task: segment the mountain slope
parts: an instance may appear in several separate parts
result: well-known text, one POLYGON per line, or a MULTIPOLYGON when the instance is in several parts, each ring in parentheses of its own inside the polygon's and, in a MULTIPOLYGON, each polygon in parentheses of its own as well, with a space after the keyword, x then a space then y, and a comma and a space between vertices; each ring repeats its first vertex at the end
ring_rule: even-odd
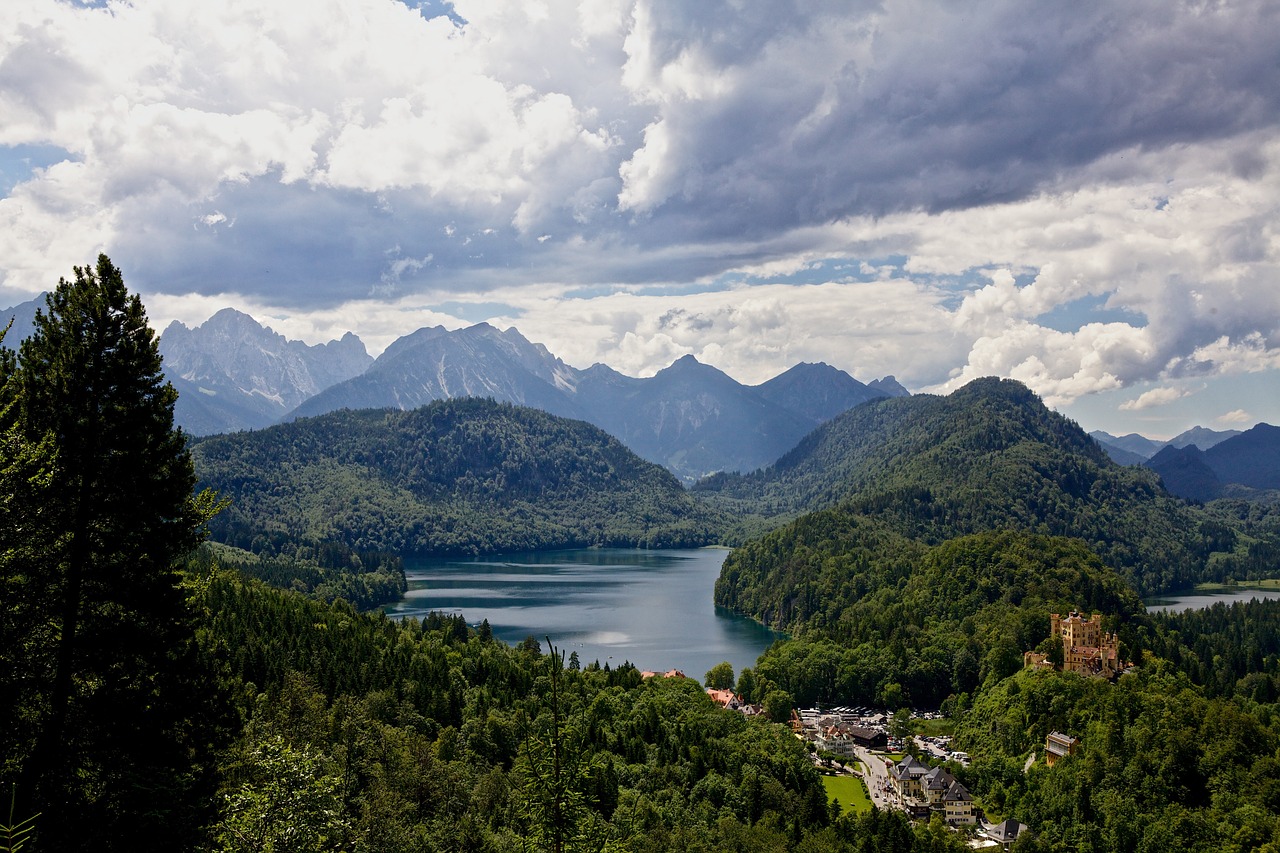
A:
POLYGON ((304 400, 332 385, 362 372, 373 361, 358 338, 349 333, 340 340, 313 346, 289 340, 256 322, 251 316, 225 308, 194 329, 175 321, 163 333, 159 342, 166 375, 180 393, 174 418, 189 434, 200 435, 262 427, 274 423, 304 400))
POLYGON ((1190 500, 1204 502, 1223 496, 1227 487, 1234 484, 1256 490, 1280 490, 1280 428, 1266 424, 1258 424, 1254 428, 1221 441, 1204 451, 1191 444, 1177 449, 1171 445, 1145 462, 1145 466, 1159 474, 1169 492, 1190 500))
POLYGON ((605 545, 640 546, 703 545, 715 539, 710 514, 694 502, 670 473, 642 460, 595 427, 538 411, 479 399, 441 401, 407 412, 341 411, 252 432, 212 437, 192 445, 199 480, 234 502, 212 524, 214 539, 260 553, 275 541, 336 542, 355 551, 448 554, 605 545))
POLYGON ((911 704, 938 707, 955 694, 975 692, 988 678, 1001 678, 1022 667, 1022 651, 1036 648, 1048 633, 1049 613, 1084 609, 1127 618, 1142 611, 1136 593, 1079 540, 1014 531, 991 531, 959 537, 934 546, 895 537, 867 518, 846 516, 827 526, 823 513, 800 520, 782 536, 760 540, 734 552, 717 586, 717 602, 740 612, 759 612, 770 622, 802 627, 799 637, 774 646, 759 659, 756 676, 772 679, 803 703, 840 701, 859 696, 890 708, 911 704), (770 551, 795 547, 785 561, 771 560, 770 551))
MULTIPOLYGON (((946 397, 923 396, 870 402, 822 426, 771 468, 746 476, 721 476, 700 484, 697 491, 714 506, 741 515, 758 506, 778 516, 819 510, 820 518, 803 520, 810 530, 849 524, 848 517, 864 518, 896 536, 930 545, 982 531, 1009 529, 1080 539, 1141 592, 1184 587, 1203 578, 1209 552, 1232 550, 1235 535, 1165 493, 1150 471, 1115 466, 1094 441, 1072 422, 1048 410, 1030 390, 1011 380, 984 379, 973 382, 946 397)), ((824 555, 827 549, 805 539, 780 550, 776 561, 787 561, 795 551, 824 555)))
POLYGON ((45 309, 45 295, 42 294, 30 300, 0 311, 0 330, 4 329, 12 320, 12 327, 5 336, 3 344, 7 348, 16 350, 21 342, 33 332, 36 311, 45 309))
MULTIPOLYGON (((608 384, 609 393, 590 400, 580 399, 589 419, 621 440, 641 456, 690 478, 721 470, 751 470, 771 462, 794 445, 815 426, 813 421, 772 403, 715 368, 698 362, 693 356, 685 356, 647 381, 608 384)), ((582 387, 602 392, 604 386, 582 387)))
POLYGON ((820 422, 867 400, 907 392, 889 377, 880 391, 828 365, 800 365, 755 389, 739 383, 718 370, 687 355, 649 379, 627 377, 602 364, 583 371, 571 367, 513 329, 501 331, 485 323, 459 330, 423 329, 397 340, 361 375, 339 383, 299 405, 290 417, 311 416, 340 409, 387 408, 407 410, 435 400, 474 396, 534 407, 558 415, 584 419, 617 437, 643 458, 663 465, 688 482, 715 471, 752 470, 774 461, 820 422))
POLYGON ((1189 429, 1169 440, 1167 445, 1179 448, 1194 446, 1206 451, 1229 439, 1234 438, 1242 433, 1237 430, 1229 430, 1221 431, 1209 429, 1201 426, 1197 426, 1189 429))
POLYGON ((1204 456, 1207 463, 1223 483, 1236 483, 1256 489, 1280 489, 1280 427, 1264 424, 1259 424, 1251 429, 1213 446, 1205 451, 1204 456))
POLYGON ((1205 453, 1193 444, 1180 448, 1168 445, 1144 462, 1144 466, 1158 474, 1165 489, 1174 495, 1197 502, 1207 502, 1220 496, 1222 492, 1222 483, 1208 462, 1205 453))
POLYGON ((815 426, 869 400, 898 395, 864 385, 844 372, 824 363, 800 363, 783 373, 755 387, 760 396, 773 404, 810 419, 815 426))
POLYGON ((1162 444, 1135 433, 1117 437, 1099 429, 1089 433, 1107 453, 1112 460, 1122 465, 1140 465, 1161 449, 1162 444))
POLYGON ((340 409, 385 408, 409 410, 436 400, 464 397, 481 397, 538 408, 561 416, 582 416, 569 397, 577 374, 543 347, 531 343, 513 329, 501 331, 485 322, 462 330, 448 331, 440 327, 419 330, 394 342, 366 371, 307 400, 290 413, 289 417, 307 417, 340 409))

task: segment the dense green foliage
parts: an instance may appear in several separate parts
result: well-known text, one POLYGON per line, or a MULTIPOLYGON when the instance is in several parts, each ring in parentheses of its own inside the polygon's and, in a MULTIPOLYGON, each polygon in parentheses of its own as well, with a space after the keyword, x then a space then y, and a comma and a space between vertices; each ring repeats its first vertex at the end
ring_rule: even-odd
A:
MULTIPOLYGON (((901 812, 838 815, 804 747, 786 728, 717 707, 693 679, 642 678, 634 666, 568 663, 530 638, 514 649, 455 615, 400 622, 359 609, 399 593, 403 579, 397 554, 600 544, 693 544, 711 539, 717 516, 695 505, 671 477, 585 425, 486 401, 450 401, 409 413, 347 412, 194 445, 202 477, 235 500, 216 526, 226 543, 197 548, 216 501, 194 495, 195 471, 185 437, 172 429, 172 400, 142 308, 106 258, 60 285, 20 355, 0 350, 0 784, 18 786, 8 824, 32 850, 373 851, 964 851, 965 840, 935 820, 913 826, 901 812)), ((1241 578, 1274 571, 1279 527, 1273 505, 1224 500, 1202 511, 1168 499, 1146 475, 1112 467, 1074 425, 1047 412, 1017 384, 986 380, 949 397, 873 404, 856 411, 763 474, 717 480, 701 493, 717 506, 797 519, 731 555, 717 589, 717 600, 796 632, 738 675, 736 690, 782 720, 796 701, 861 700, 885 705, 942 704, 973 766, 952 768, 992 819, 1012 816, 1032 826, 1017 851, 1280 850, 1280 601, 1148 616, 1134 592, 1207 576, 1241 578), (1103 612, 1137 669, 1112 682, 1020 666, 1024 649, 1050 652, 1048 613, 1074 609, 1103 612), (1027 759, 1053 730, 1079 737, 1079 752, 1053 766, 1027 759)), ((724 663, 705 674, 708 683, 727 687, 735 673, 724 663)))
MULTIPOLYGON (((750 475, 716 477, 698 486, 698 494, 720 508, 782 516, 821 510, 825 515, 805 522, 808 537, 823 536, 821 529, 866 528, 860 516, 870 519, 879 539, 889 534, 931 545, 962 535, 1008 528, 1081 539, 1143 594, 1186 587, 1202 580, 1244 575, 1235 552, 1243 546, 1232 526, 1165 494, 1150 471, 1116 466, 1079 426, 1046 408, 1026 387, 1010 380, 980 379, 946 397, 921 396, 874 401, 858 407, 823 426, 772 467, 750 475)), ((899 559, 870 543, 869 562, 899 559)), ((777 549, 767 543, 757 553, 777 549)))
POLYGON ((983 380, 947 398, 892 400, 862 406, 815 434, 774 468, 745 477, 720 477, 699 487, 717 505, 784 515, 816 509, 737 549, 726 562, 716 591, 717 602, 792 631, 793 639, 776 644, 759 659, 751 677, 787 690, 800 702, 872 702, 888 708, 941 705, 956 725, 956 746, 976 757, 971 768, 953 767, 992 820, 1012 816, 1033 827, 1018 850, 1243 850, 1280 848, 1280 791, 1275 782, 1280 743, 1280 602, 1256 602, 1189 613, 1146 615, 1135 592, 1184 587, 1197 580, 1274 576, 1280 540, 1272 506, 1254 501, 1220 501, 1207 508, 1190 507, 1164 494, 1149 474, 1112 466, 1074 425, 1048 412, 1017 383, 983 380), (1105 614, 1104 628, 1119 632, 1122 658, 1141 665, 1115 683, 1051 671, 1022 669, 1022 651, 1035 649, 1061 659, 1061 646, 1049 640, 1049 613, 1078 609, 1105 614), (1054 729, 1080 738, 1081 753, 1052 767, 1025 762, 1054 729))
POLYGON ((1116 683, 1049 671, 1025 671, 985 691, 957 727, 955 741, 978 759, 959 774, 993 814, 1014 814, 1037 833, 1019 850, 1192 851, 1275 850, 1280 843, 1280 737, 1272 709, 1226 698, 1208 698, 1173 667, 1153 661, 1139 673, 1125 675, 1116 683), (1054 730, 1070 733, 1080 739, 1079 753, 1048 768, 1042 759, 1023 773, 1025 756, 1044 749, 1045 735, 1054 730))
POLYGON ((127 293, 119 271, 102 255, 94 267, 76 268, 74 281, 60 280, 16 357, 0 355, 0 433, 3 437, 0 572, 5 604, 0 609, 0 785, 16 785, 19 818, 44 815, 35 825, 40 845, 47 850, 176 850, 190 844, 204 818, 222 704, 206 683, 204 658, 199 655, 176 569, 199 540, 213 504, 193 496, 194 474, 183 436, 172 429, 173 388, 163 381, 157 343, 138 298, 127 293))
POLYGON ((291 547, 278 546, 260 554, 215 542, 205 542, 193 559, 198 563, 207 566, 216 561, 222 565, 235 568, 245 575, 283 589, 290 589, 324 601, 343 600, 365 610, 399 599, 407 589, 402 560, 398 556, 375 552, 358 553, 338 542, 325 542, 316 546, 296 545, 291 547))
POLYGON ((708 544, 717 538, 711 514, 694 503, 671 474, 642 460, 594 426, 479 398, 443 400, 414 411, 342 411, 253 432, 217 436, 194 443, 193 453, 201 482, 233 501, 211 526, 213 539, 263 555, 296 557, 299 546, 313 554, 336 543, 355 553, 452 554, 596 546, 670 547, 708 544))
MULTIPOLYGON (((865 523, 830 540, 796 544, 779 535, 744 547, 745 556, 720 578, 732 590, 785 590, 780 596, 753 605, 810 628, 795 639, 775 645, 762 656, 755 671, 792 693, 801 704, 860 698, 893 709, 908 704, 936 708, 953 695, 971 694, 984 683, 1005 677, 1022 666, 1022 651, 1037 648, 1049 634, 1049 614, 1081 608, 1108 614, 1110 625, 1134 616, 1142 609, 1136 595, 1083 544, 1071 539, 1008 532, 977 534, 928 548, 883 534, 865 523), (786 556, 768 564, 784 575, 745 580, 735 575, 747 570, 753 549, 785 542, 786 556), (894 561, 870 559, 864 545, 869 537, 883 542, 894 561)), ((783 532, 803 530, 807 518, 783 532)))
POLYGON ((1208 608, 1175 613, 1163 612, 1152 614, 1149 628, 1135 639, 1157 657, 1168 660, 1185 673, 1211 697, 1233 697, 1268 704, 1280 701, 1280 599, 1234 602, 1231 606, 1220 603, 1208 608))
POLYGON ((564 769, 560 787, 567 804, 563 849, 641 851, 761 851, 961 850, 959 839, 925 828, 913 831, 902 816, 878 815, 832 822, 825 792, 803 747, 786 729, 716 707, 692 679, 641 679, 634 666, 567 668, 532 640, 515 649, 487 639, 456 616, 396 623, 379 614, 361 614, 342 602, 324 605, 213 569, 192 587, 205 621, 201 643, 218 660, 246 722, 241 737, 226 756, 221 815, 210 831, 214 850, 242 850, 291 830, 307 835, 311 849, 426 851, 555 849, 547 822, 545 752, 555 744, 564 769))

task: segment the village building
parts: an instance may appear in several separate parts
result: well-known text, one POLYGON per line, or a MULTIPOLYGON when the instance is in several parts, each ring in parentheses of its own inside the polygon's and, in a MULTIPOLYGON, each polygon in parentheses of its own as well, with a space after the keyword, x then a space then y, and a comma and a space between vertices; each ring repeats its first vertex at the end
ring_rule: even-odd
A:
POLYGON ((945 794, 956 780, 948 771, 941 767, 935 767, 923 776, 921 782, 925 798, 930 805, 941 808, 945 794))
POLYGON ((911 798, 926 802, 923 786, 923 777, 929 772, 930 768, 911 755, 907 755, 899 762, 889 767, 889 776, 899 797, 905 802, 911 798))
POLYGON ((873 748, 884 748, 887 743, 887 735, 882 731, 830 721, 830 718, 823 718, 814 731, 812 739, 818 749, 849 758, 856 757, 856 747, 873 748))
POLYGON ((851 758, 855 756, 855 743, 849 736, 846 729, 839 724, 822 727, 818 732, 814 743, 819 750, 831 753, 846 758, 851 758))
POLYGON ((966 788, 959 781, 953 781, 943 798, 944 820, 950 826, 974 825, 977 821, 973 800, 966 788))
POLYGON ((882 730, 857 726, 847 728, 847 733, 857 746, 872 749, 884 749, 887 745, 887 734, 882 730))
POLYGON ((924 774, 920 780, 923 797, 930 809, 942 812, 945 821, 952 826, 976 824, 977 819, 972 797, 965 787, 943 767, 935 767, 924 774))
POLYGON ((1015 819, 1008 819, 998 824, 984 826, 985 832, 990 839, 1007 851, 1020 835, 1029 833, 1029 828, 1015 819))
POLYGON ((1046 738, 1045 749, 1046 763, 1051 767, 1062 758, 1076 753, 1079 742, 1076 738, 1055 731, 1049 733, 1046 738))

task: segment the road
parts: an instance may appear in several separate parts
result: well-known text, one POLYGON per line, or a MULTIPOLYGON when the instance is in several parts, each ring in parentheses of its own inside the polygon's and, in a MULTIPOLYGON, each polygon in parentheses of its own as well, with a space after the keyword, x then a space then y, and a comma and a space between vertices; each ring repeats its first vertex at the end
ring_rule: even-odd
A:
POLYGON ((876 807, 885 810, 899 808, 886 766, 883 758, 862 747, 854 747, 857 757, 864 767, 864 779, 873 803, 876 807))

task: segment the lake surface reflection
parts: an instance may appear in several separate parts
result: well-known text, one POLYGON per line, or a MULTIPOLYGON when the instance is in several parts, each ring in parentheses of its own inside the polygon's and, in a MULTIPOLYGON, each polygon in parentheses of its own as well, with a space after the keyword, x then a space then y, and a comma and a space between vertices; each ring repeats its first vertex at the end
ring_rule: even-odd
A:
POLYGON ((568 653, 576 651, 583 665, 596 660, 614 667, 628 660, 639 668, 663 671, 674 667, 699 680, 715 663, 730 661, 736 674, 749 665, 780 635, 757 623, 713 607, 713 586, 728 551, 720 549, 670 550, 587 549, 458 559, 406 559, 405 568, 410 588, 404 600, 386 610, 393 617, 423 616, 432 611, 462 615, 473 625, 487 618, 496 637, 513 645, 533 635, 545 646, 546 637, 568 653))
POLYGON ((1220 602, 1230 605, 1237 601, 1247 602, 1252 599, 1269 599, 1280 598, 1280 590, 1273 588, 1242 588, 1218 592, 1190 591, 1179 593, 1172 593, 1145 601, 1148 612, 1165 611, 1181 611, 1206 608, 1220 602))

